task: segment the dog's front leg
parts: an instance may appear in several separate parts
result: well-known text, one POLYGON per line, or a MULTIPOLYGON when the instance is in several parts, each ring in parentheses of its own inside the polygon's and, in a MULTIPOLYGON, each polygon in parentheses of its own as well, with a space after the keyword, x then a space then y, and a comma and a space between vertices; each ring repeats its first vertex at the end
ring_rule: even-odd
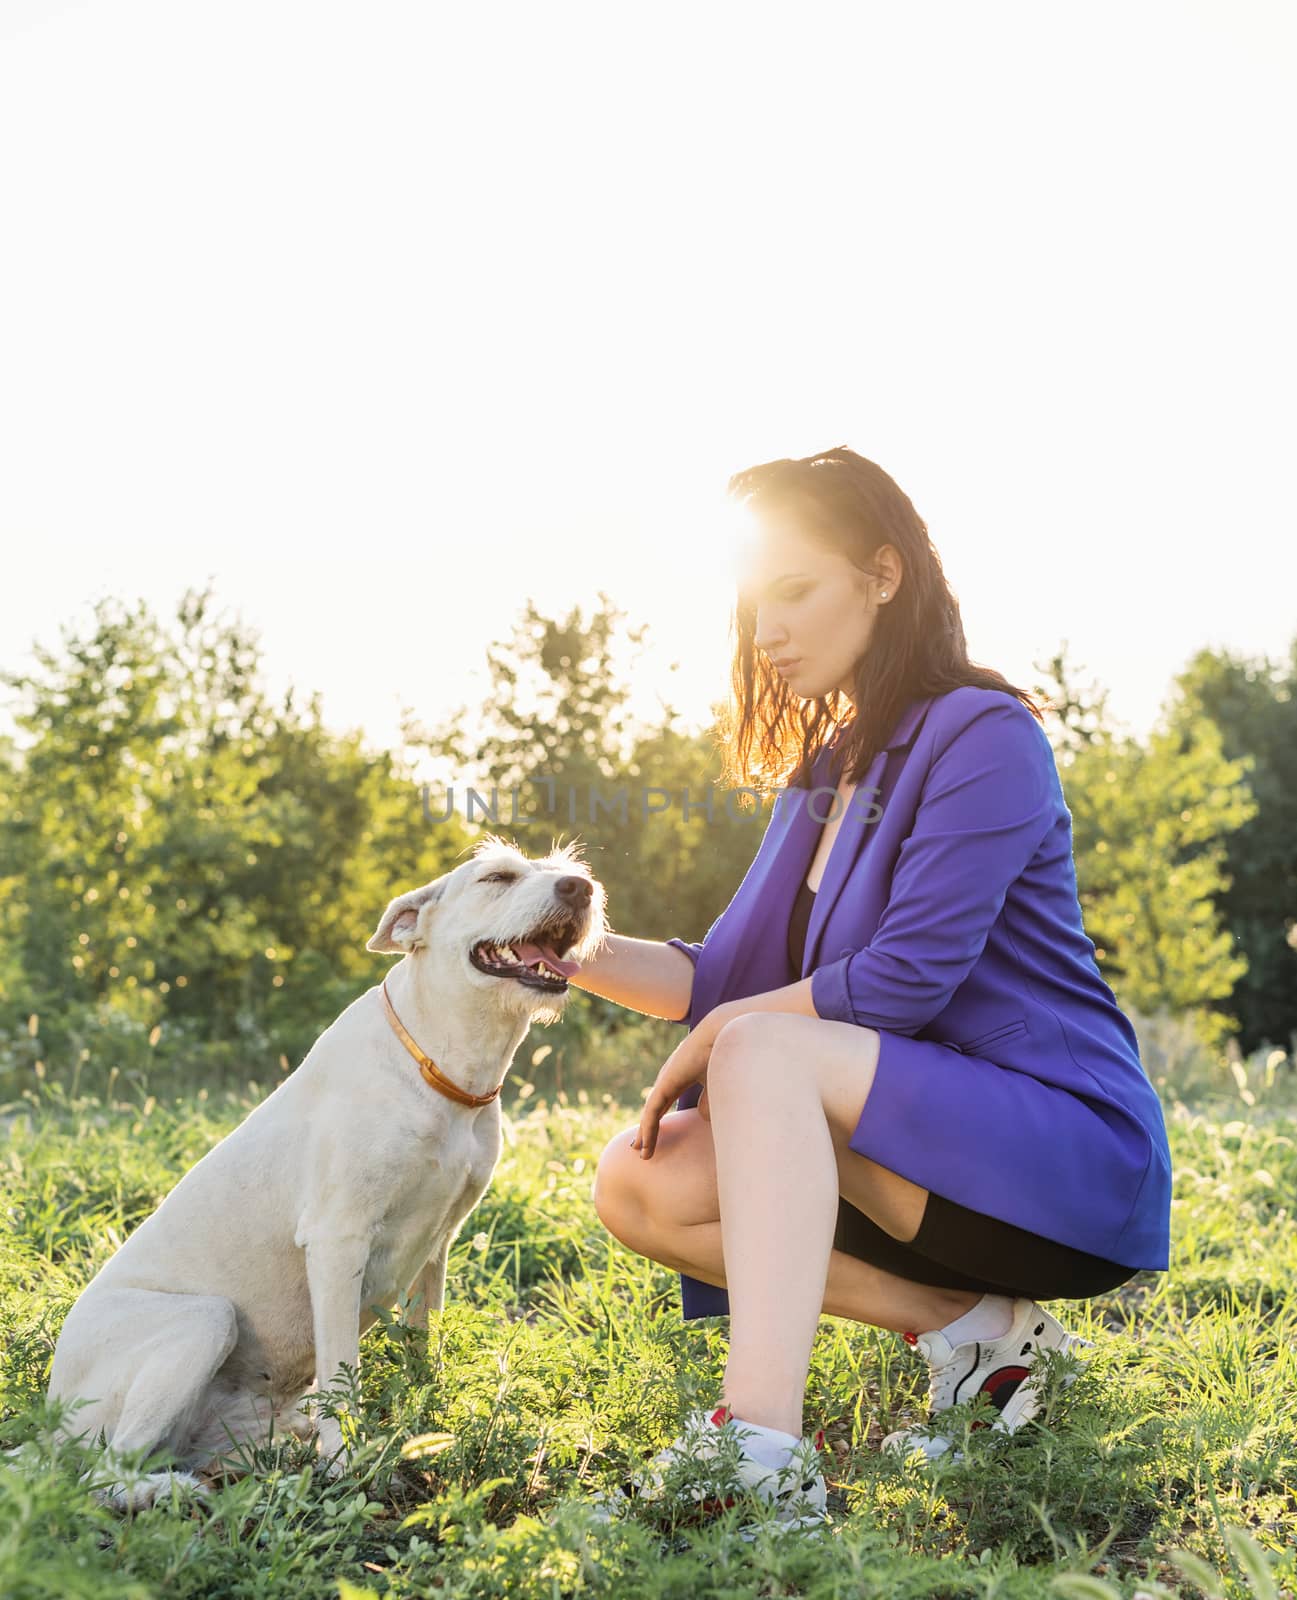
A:
MULTIPOLYGON (((344 1365, 359 1373, 359 1327, 362 1286, 370 1252, 369 1237, 317 1234, 305 1240, 307 1277, 312 1311, 316 1391, 339 1383, 344 1365)), ((327 1463, 325 1472, 333 1477, 345 1470, 341 1427, 336 1417, 319 1416, 319 1452, 327 1463)))
POLYGON ((407 1299, 406 1322, 408 1327, 427 1335, 430 1311, 441 1312, 444 1308, 444 1295, 451 1235, 447 1235, 439 1247, 435 1249, 411 1285, 407 1299))

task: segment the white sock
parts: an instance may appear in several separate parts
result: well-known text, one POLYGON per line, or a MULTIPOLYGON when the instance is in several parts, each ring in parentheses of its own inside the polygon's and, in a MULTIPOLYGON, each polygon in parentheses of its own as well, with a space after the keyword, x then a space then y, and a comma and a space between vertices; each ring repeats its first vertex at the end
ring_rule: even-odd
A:
POLYGON ((965 1313, 940 1330, 952 1346, 975 1340, 994 1340, 1007 1334, 1012 1322, 1014 1301, 1011 1297, 987 1293, 965 1313))
POLYGON ((736 1428, 740 1433, 743 1449, 753 1458, 763 1465, 776 1470, 788 1465, 793 1448, 800 1442, 797 1436, 744 1420, 731 1414, 736 1428))

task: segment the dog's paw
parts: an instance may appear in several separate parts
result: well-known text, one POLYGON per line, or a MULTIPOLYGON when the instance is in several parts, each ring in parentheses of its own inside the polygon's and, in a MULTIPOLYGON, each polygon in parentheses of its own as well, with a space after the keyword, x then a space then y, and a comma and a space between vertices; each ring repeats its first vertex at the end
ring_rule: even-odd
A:
POLYGON ((211 1495, 208 1486, 192 1474, 177 1470, 140 1474, 123 1474, 118 1482, 97 1486, 93 1493, 95 1499, 109 1508, 122 1512, 134 1512, 154 1507, 170 1500, 173 1489, 183 1498, 189 1494, 206 1500, 211 1495))
POLYGON ((302 1443, 306 1443, 318 1437, 319 1423, 315 1415, 304 1406, 285 1410, 276 1417, 278 1431, 288 1434, 302 1443))
POLYGON ((317 1445, 321 1472, 331 1482, 346 1474, 349 1469, 349 1460, 340 1429, 333 1419, 323 1419, 319 1426, 317 1445))

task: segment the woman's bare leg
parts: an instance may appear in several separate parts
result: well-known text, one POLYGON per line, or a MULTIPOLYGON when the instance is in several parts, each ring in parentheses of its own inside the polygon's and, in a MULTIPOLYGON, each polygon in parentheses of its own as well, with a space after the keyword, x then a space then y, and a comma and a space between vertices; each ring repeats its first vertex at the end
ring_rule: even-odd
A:
MULTIPOLYGON (((834 1248, 830 1256, 821 1314, 840 1317, 897 1332, 924 1332, 946 1325, 978 1302, 981 1293, 919 1284, 897 1276, 834 1248)), ((635 1232, 633 1240, 623 1240, 643 1256, 707 1284, 728 1289, 719 1221, 653 1229, 652 1224, 635 1232)))
MULTIPOLYGON (((854 1130, 872 1085, 880 1041, 875 1030, 788 1015, 738 1018, 719 1034, 707 1069, 725 1272, 731 1308, 730 1344, 723 1399, 739 1417, 800 1436, 810 1352, 825 1297, 839 1201, 837 1158, 830 1116, 848 1133, 854 1130)), ((929 1291, 927 1298, 932 1315, 940 1303, 929 1291)), ((914 1288, 903 1296, 914 1311, 914 1288)), ((963 1309, 980 1297, 964 1295, 963 1309)))
POLYGON ((624 1167, 639 1156, 618 1151, 615 1165, 629 1185, 661 1202, 655 1207, 602 1202, 599 1210, 610 1230, 649 1257, 729 1290, 731 1311, 730 1350, 723 1400, 742 1418, 799 1436, 811 1345, 822 1311, 883 1327, 921 1331, 943 1326, 981 1299, 976 1291, 945 1290, 911 1283, 832 1249, 840 1193, 897 1238, 912 1239, 927 1191, 859 1156, 845 1145, 867 1102, 877 1061, 878 1037, 874 1030, 785 1013, 736 1018, 718 1036, 707 1072, 713 1166, 705 1161, 696 1111, 663 1118, 658 1150, 641 1168, 666 1157, 648 1192, 624 1167), (686 1173, 678 1149, 672 1172, 670 1123, 693 1144, 686 1173))

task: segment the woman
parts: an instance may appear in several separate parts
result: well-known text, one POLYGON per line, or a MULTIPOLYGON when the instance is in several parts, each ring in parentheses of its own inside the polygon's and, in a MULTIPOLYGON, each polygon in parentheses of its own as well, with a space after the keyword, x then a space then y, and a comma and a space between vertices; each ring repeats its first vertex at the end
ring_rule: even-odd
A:
POLYGON ((816 1516, 825 1502, 819 1443, 803 1436, 802 1407, 812 1341, 822 1312, 901 1332, 929 1360, 929 1422, 885 1439, 884 1446, 936 1456, 950 1444, 934 1427, 941 1412, 984 1391, 1010 1431, 1039 1403, 1030 1373, 1040 1350, 1081 1346, 1038 1301, 1089 1297, 1169 1262, 1170 1163, 1161 1105, 1140 1061, 1135 1033, 1098 970, 1078 905, 1068 813, 1052 751, 1031 697, 968 658, 958 606, 922 521, 901 489, 875 464, 842 447, 804 460, 778 460, 736 475, 729 489, 753 514, 756 537, 745 561, 736 615, 735 702, 725 726, 728 777, 771 785, 793 770, 739 891, 700 944, 616 938, 573 982, 638 1010, 682 1021, 691 1031, 660 1070, 637 1128, 614 1137, 600 1158, 593 1198, 602 1221, 632 1249, 681 1271, 685 1317, 730 1311, 730 1349, 720 1405, 696 1414, 637 1487, 656 1494, 669 1466, 704 1483, 718 1454, 787 1521, 816 1516))

